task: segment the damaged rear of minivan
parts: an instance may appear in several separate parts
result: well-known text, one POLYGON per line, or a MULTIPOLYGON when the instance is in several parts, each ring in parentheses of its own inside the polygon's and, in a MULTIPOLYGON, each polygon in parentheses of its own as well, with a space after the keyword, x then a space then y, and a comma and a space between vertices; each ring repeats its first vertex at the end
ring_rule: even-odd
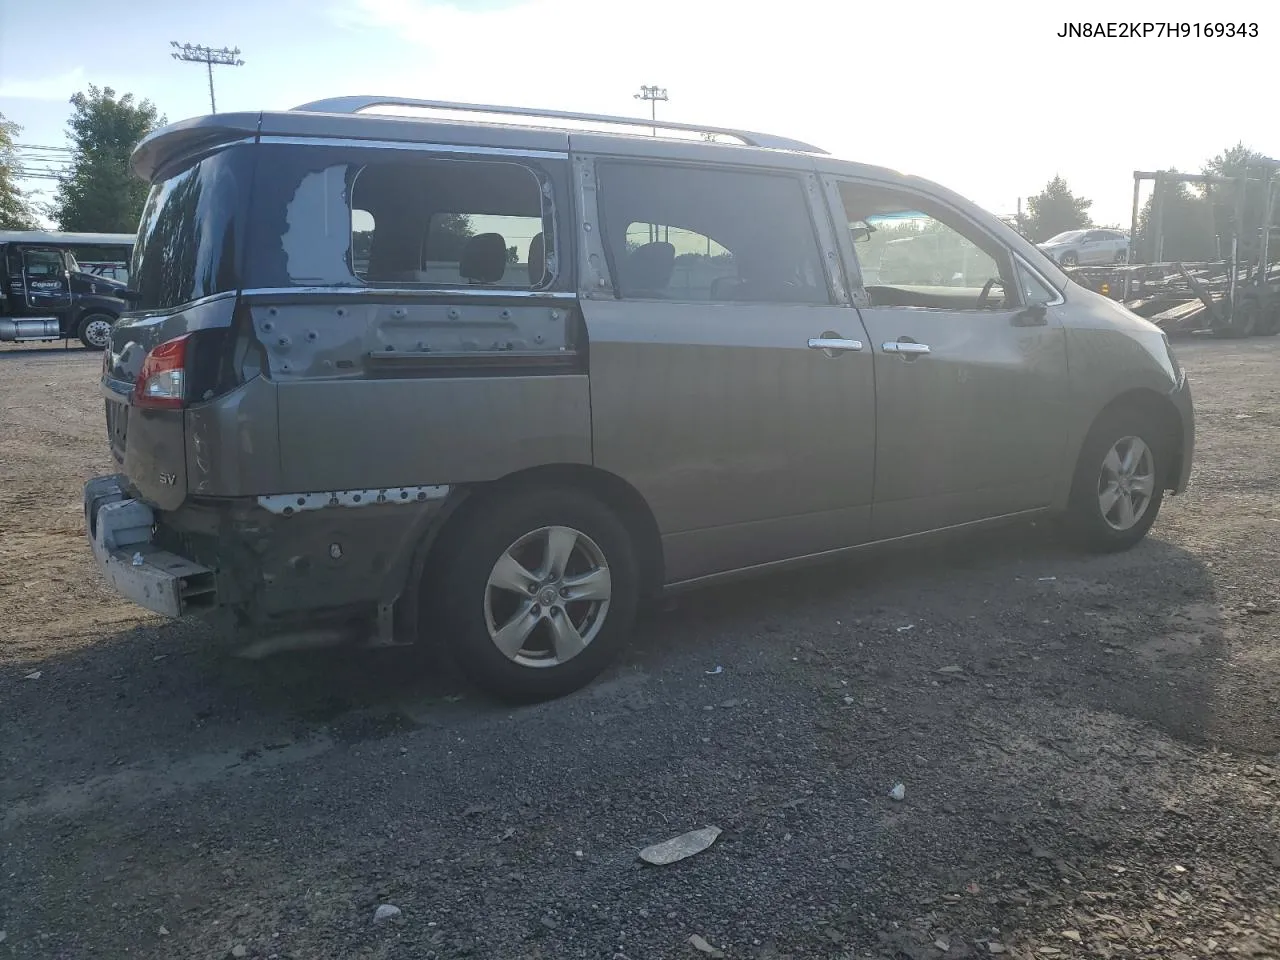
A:
POLYGON ((562 238, 567 232, 568 140, 563 131, 487 129, 482 142, 467 143, 466 126, 301 113, 216 115, 169 126, 138 145, 134 171, 152 184, 140 224, 131 272, 131 309, 113 329, 101 382, 116 473, 85 485, 86 526, 99 566, 120 594, 165 617, 202 614, 268 645, 334 641, 391 644, 415 640, 428 616, 439 615, 450 631, 482 634, 486 642, 460 655, 472 676, 501 694, 548 697, 578 687, 606 663, 612 636, 626 634, 641 580, 627 532, 613 515, 536 479, 591 463, 590 406, 581 321, 562 238), (506 497, 493 489, 517 476, 519 493, 506 497), (507 604, 488 602, 499 587, 507 604))

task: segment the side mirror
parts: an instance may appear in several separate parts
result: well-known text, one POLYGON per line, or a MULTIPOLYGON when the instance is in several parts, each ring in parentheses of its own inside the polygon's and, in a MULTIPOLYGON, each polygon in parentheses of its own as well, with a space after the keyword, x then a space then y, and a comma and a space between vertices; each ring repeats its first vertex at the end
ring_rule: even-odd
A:
POLYGON ((851 227, 850 231, 853 242, 860 243, 869 241, 871 234, 871 229, 868 227, 851 227))
POLYGON ((1012 319, 1012 325, 1016 327, 1031 327, 1047 325, 1047 306, 1043 303, 1034 303, 1015 314, 1012 319))

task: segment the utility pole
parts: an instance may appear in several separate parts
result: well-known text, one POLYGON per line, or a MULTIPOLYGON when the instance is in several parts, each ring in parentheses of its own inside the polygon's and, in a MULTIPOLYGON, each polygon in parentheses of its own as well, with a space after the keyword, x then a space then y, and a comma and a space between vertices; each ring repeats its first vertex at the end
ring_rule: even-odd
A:
POLYGON ((187 62, 202 63, 206 65, 208 72, 211 112, 216 113, 216 104, 212 69, 213 65, 234 66, 244 65, 244 61, 237 58, 241 51, 237 48, 233 49, 223 48, 218 51, 205 46, 186 44, 180 44, 173 40, 170 45, 176 50, 171 55, 174 59, 187 62))
POLYGON ((651 120, 654 124, 652 131, 652 135, 656 136, 656 102, 669 100, 666 88, 659 87, 655 85, 641 85, 641 92, 634 95, 634 98, 649 101, 651 105, 651 120))

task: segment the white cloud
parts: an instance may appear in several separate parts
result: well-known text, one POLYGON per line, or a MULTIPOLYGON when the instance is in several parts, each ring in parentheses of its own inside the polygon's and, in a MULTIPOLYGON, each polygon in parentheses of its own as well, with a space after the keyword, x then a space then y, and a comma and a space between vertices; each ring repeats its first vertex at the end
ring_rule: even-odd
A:
MULTIPOLYGON (((646 106, 631 99, 642 82, 665 85, 672 100, 657 105, 661 117, 775 132, 814 142, 841 156, 912 172, 944 182, 998 213, 1012 212, 1017 197, 1037 192, 1056 172, 1095 203, 1095 217, 1126 222, 1133 169, 1192 168, 1238 139, 1264 152, 1280 150, 1247 98, 1226 99, 1204 76, 1231 77, 1234 89, 1266 89, 1269 67, 1260 52, 1271 39, 1058 39, 1063 20, 1121 20, 1104 5, 1007 7, 997 0, 859 4, 829 0, 757 7, 720 0, 650 0, 634 6, 588 0, 530 0, 500 8, 423 0, 346 0, 333 17, 374 49, 394 37, 397 54, 334 73, 334 82, 372 92, 423 98, 644 115, 646 106), (1139 114, 1124 98, 1146 94, 1139 114)), ((1196 22, 1206 18, 1198 0, 1131 0, 1122 19, 1196 22)), ((1231 18, 1260 20, 1268 5, 1261 0, 1238 0, 1231 18)))
POLYGON ((10 79, 0 82, 0 98, 66 101, 76 92, 86 87, 86 73, 83 67, 76 67, 66 73, 52 77, 29 79, 10 79))

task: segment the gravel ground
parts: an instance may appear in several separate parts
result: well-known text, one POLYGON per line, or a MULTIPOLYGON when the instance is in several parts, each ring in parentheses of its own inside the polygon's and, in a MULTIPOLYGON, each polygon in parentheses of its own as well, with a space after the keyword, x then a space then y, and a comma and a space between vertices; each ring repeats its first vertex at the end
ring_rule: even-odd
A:
POLYGON ((884 555, 693 596, 646 621, 625 661, 588 689, 558 702, 513 710, 479 697, 445 664, 394 652, 286 655, 256 664, 232 658, 204 628, 155 620, 110 595, 94 570, 82 536, 81 481, 111 467, 95 382, 99 358, 78 350, 0 350, 0 956, 51 958, 664 958, 846 958, 1280 957, 1280 340, 1182 345, 1199 407, 1199 445, 1192 492, 1168 503, 1150 539, 1130 553, 1101 559, 1072 554, 1032 527, 884 555), (640 862, 641 847, 708 824, 724 830, 711 849, 669 867, 640 862), (383 903, 402 911, 382 924, 372 918, 383 903))

